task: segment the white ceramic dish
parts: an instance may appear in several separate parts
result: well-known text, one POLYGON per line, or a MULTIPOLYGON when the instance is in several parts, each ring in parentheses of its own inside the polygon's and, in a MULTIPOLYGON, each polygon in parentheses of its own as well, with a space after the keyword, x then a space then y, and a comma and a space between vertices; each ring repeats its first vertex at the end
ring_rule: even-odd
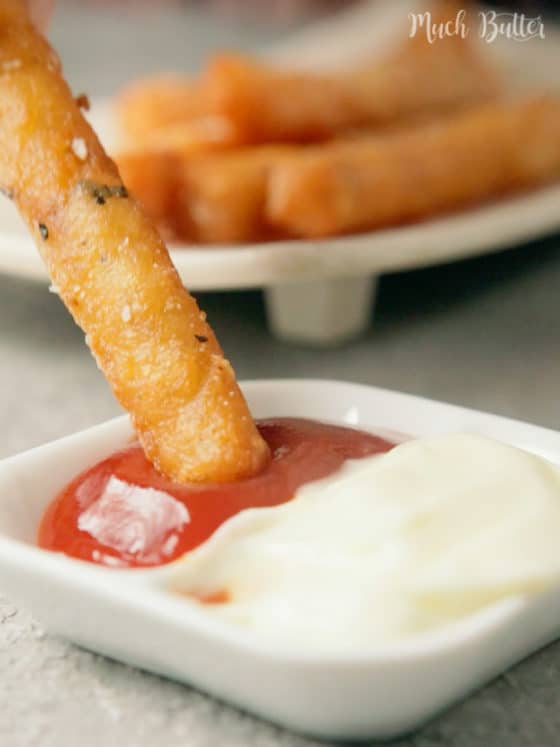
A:
MULTIPOLYGON (((379 274, 465 258, 513 246, 560 229, 560 187, 556 186, 423 223, 365 234, 319 241, 284 241, 268 244, 213 248, 178 247, 171 252, 177 268, 186 285, 194 291, 261 287, 265 288, 270 327, 281 338, 318 345, 334 344, 357 335, 370 323, 370 310, 379 274)), ((422 0, 367 0, 262 52, 281 64, 316 69, 339 68, 365 53, 380 52, 407 23, 408 13, 426 5, 422 0)), ((559 89, 560 37, 550 23, 546 26, 546 38, 523 43, 501 39, 486 46, 486 53, 495 57, 505 70, 511 87, 559 89)), ((47 282, 46 271, 26 230, 9 202, 3 199, 0 203, 0 272, 47 282)), ((109 150, 114 140, 114 127, 106 103, 97 101, 92 112, 94 124, 109 150)))
MULTIPOLYGON (((73 475, 125 443, 131 432, 127 418, 121 418, 31 451, 0 463, 0 582, 4 590, 25 604, 49 630, 81 645, 136 666, 192 684, 230 702, 287 727, 322 737, 350 739, 392 736, 411 729, 549 641, 560 633, 560 594, 557 589, 536 598, 512 598, 441 630, 384 648, 360 651, 359 655, 325 655, 308 654, 255 640, 250 633, 219 621, 197 605, 164 591, 173 566, 147 571, 113 571, 40 550, 32 545, 38 520, 48 501, 73 475)), ((297 380, 249 382, 243 386, 256 416, 299 415, 362 427, 427 435, 460 430, 479 433, 511 443, 560 463, 560 434, 535 426, 376 388, 334 382, 297 380)))

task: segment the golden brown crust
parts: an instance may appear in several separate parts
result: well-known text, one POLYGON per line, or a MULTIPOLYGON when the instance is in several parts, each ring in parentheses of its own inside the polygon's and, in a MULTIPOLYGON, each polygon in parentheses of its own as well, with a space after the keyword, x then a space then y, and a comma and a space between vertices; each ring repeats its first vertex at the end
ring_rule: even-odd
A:
POLYGON ((165 474, 178 481, 228 481, 256 473, 268 459, 268 449, 258 433, 232 371, 196 302, 184 289, 159 235, 136 203, 126 193, 115 165, 106 155, 63 80, 56 56, 29 22, 20 0, 0 0, 0 183, 10 194, 30 227, 54 283, 77 323, 84 329, 90 347, 120 402, 130 413, 149 459, 165 474))
POLYGON ((360 139, 348 144, 333 144, 274 167, 270 175, 267 208, 268 221, 282 229, 310 238, 381 227, 405 221, 417 219, 516 190, 535 186, 560 178, 560 98, 540 97, 525 100, 493 104, 397 134, 360 139))

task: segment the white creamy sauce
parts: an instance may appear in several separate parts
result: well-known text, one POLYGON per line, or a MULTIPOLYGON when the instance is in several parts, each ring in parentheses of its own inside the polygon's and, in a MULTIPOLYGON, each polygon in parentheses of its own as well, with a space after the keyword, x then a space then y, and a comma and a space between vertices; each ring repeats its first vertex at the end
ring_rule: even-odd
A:
POLYGON ((467 615, 488 604, 511 595, 535 593, 560 580, 560 468, 527 452, 475 435, 452 435, 406 442, 384 455, 349 462, 334 476, 302 487, 293 501, 277 508, 246 511, 226 523, 211 540, 178 563, 172 586, 179 591, 203 595, 226 590, 231 597, 227 603, 206 605, 207 611, 267 637, 312 648, 325 646, 348 649, 391 641, 434 628, 467 615))

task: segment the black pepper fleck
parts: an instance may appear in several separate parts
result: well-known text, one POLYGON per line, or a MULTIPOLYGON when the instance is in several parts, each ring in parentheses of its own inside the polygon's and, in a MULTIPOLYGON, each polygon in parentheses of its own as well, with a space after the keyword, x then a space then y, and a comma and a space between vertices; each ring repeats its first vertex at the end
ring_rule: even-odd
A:
POLYGON ((199 342, 204 343, 208 342, 208 337, 201 335, 195 334, 195 337, 199 342))
POLYGON ((47 226, 43 223, 39 223, 39 230, 41 235, 44 240, 48 240, 49 232, 47 226))
POLYGON ((78 186, 90 194, 96 201, 100 205, 104 205, 108 199, 112 197, 123 198, 128 198, 128 191, 124 185, 109 185, 101 184, 88 180, 84 180, 79 182, 78 186))
POLYGON ((8 187, 0 187, 0 193, 7 197, 8 199, 12 200, 14 197, 14 190, 8 187))

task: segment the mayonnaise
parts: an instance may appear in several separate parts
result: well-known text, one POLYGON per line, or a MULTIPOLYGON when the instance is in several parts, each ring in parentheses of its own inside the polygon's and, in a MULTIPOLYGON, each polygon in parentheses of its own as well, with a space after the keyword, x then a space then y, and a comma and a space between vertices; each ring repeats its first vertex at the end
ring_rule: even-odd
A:
POLYGON ((452 435, 406 442, 384 455, 350 462, 334 476, 301 488, 293 501, 277 508, 246 511, 229 521, 206 544, 179 562, 172 586, 179 591, 200 596, 225 591, 230 596, 226 603, 206 605, 208 612, 264 636, 311 649, 324 646, 349 649, 396 640, 453 621, 505 596, 537 592, 560 580, 560 469, 539 457, 477 435, 452 435))

